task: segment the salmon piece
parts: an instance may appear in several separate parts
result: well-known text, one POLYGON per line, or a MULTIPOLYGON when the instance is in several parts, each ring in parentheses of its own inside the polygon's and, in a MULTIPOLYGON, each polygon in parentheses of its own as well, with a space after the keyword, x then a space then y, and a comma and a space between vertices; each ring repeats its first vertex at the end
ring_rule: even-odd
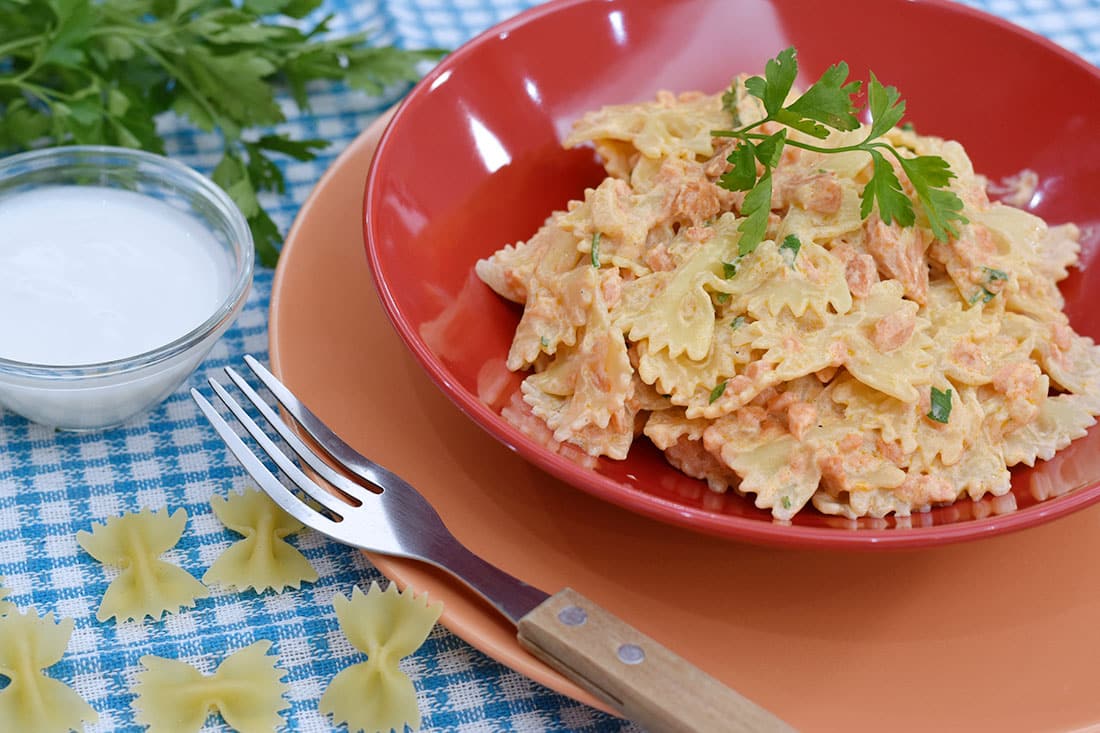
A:
POLYGON ((817 421, 817 410, 812 404, 805 402, 795 402, 789 406, 787 413, 788 428, 792 435, 799 441, 803 440, 807 430, 817 421))
POLYGON ((908 476, 899 488, 894 491, 897 497, 915 507, 938 503, 954 501, 959 493, 952 484, 943 478, 924 474, 914 476, 908 476))
POLYGON ((929 270, 926 253, 931 241, 926 232, 918 227, 902 228, 895 222, 887 226, 874 212, 865 222, 863 228, 866 246, 879 270, 886 279, 896 279, 902 284, 906 296, 922 305, 926 303, 929 284, 929 270))
POLYGON ((854 297, 863 298, 868 296, 873 285, 879 281, 878 269, 873 257, 865 252, 858 251, 853 245, 847 242, 839 242, 829 251, 845 265, 845 278, 850 292, 854 297))
POLYGON ((842 189, 836 174, 832 172, 809 172, 803 169, 777 168, 773 175, 772 209, 782 209, 795 205, 805 210, 825 214, 834 214, 839 211, 842 201, 842 189))
POLYGON ((904 345, 911 337, 915 328, 915 315, 903 312, 895 312, 885 316, 877 321, 873 329, 872 342, 878 351, 882 353, 887 353, 904 345))
POLYGON ((1039 367, 1033 363, 1024 361, 1009 363, 999 369, 993 376, 993 388, 1003 394, 1010 400, 1025 399, 1033 390, 1036 382, 1042 374, 1039 367))

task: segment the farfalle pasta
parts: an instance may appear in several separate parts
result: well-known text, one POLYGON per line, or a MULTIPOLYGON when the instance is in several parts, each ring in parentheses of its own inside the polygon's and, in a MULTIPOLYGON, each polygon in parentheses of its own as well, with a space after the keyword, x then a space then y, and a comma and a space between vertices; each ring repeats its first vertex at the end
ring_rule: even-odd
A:
POLYGON ((207 597, 210 593, 201 583, 184 570, 158 558, 178 543, 186 526, 188 515, 183 508, 171 513, 166 509, 156 513, 145 507, 139 512, 109 518, 102 524, 94 524, 91 532, 82 530, 77 533, 77 541, 86 552, 102 563, 121 569, 121 573, 109 584, 97 613, 97 620, 104 622, 113 617, 118 621, 136 620, 142 623, 147 616, 159 621, 165 613, 175 613, 185 607, 193 607, 197 599, 207 597))
POLYGON ((306 558, 295 548, 286 542, 284 538, 303 529, 304 525, 285 512, 262 492, 256 489, 248 489, 241 493, 231 493, 226 499, 215 495, 211 500, 212 511, 225 526, 244 537, 224 551, 204 575, 202 580, 205 584, 232 586, 241 590, 252 589, 259 593, 269 590, 282 593, 287 587, 299 588, 303 581, 312 582, 317 580, 318 574, 306 558))
POLYGON ((222 661, 213 675, 206 676, 186 662, 149 655, 139 659, 145 670, 138 673, 134 691, 136 695, 133 704, 136 722, 147 727, 148 733, 188 733, 200 731, 211 710, 216 710, 229 727, 241 733, 265 733, 279 729, 286 723, 281 712, 291 706, 285 696, 291 687, 284 680, 287 672, 277 666, 277 657, 268 654, 272 642, 263 639, 235 652, 222 661))
POLYGON ((369 733, 405 730, 406 724, 415 731, 419 729, 420 716, 414 684, 398 666, 400 659, 413 653, 423 644, 442 611, 442 603, 428 603, 426 595, 415 596, 410 588, 402 594, 392 582, 384 592, 373 581, 365 595, 356 585, 349 599, 337 594, 334 599, 334 607, 341 628, 352 645, 367 655, 367 660, 341 670, 332 680, 320 700, 319 709, 323 714, 331 714, 336 724, 346 723, 348 730, 369 733))
MULTIPOLYGON (((949 187, 964 206, 945 237, 916 205, 918 194, 904 177, 903 191, 915 204, 916 222, 907 228, 861 204, 861 193, 874 173, 872 157, 860 149, 826 154, 788 146, 771 169, 770 211, 763 240, 748 253, 739 247, 747 195, 721 187, 733 143, 710 132, 731 126, 731 101, 741 126, 765 118, 760 101, 745 93, 734 98, 694 93, 662 93, 652 102, 607 107, 584 115, 564 142, 567 148, 591 144, 603 159, 608 177, 549 218, 529 240, 511 244, 476 264, 477 275, 502 296, 525 306, 506 363, 511 370, 531 370, 522 383, 522 409, 511 406, 505 415, 526 430, 534 418, 549 428, 555 441, 576 446, 589 455, 624 459, 635 438, 643 434, 679 469, 719 491, 738 490, 783 521, 807 506, 845 517, 906 515, 937 504, 1009 492, 1011 466, 1048 459, 1086 431, 1100 412, 1100 348, 1070 327, 1057 284, 1077 261, 1080 233, 1072 223, 1053 226, 1026 211, 991 200, 961 145, 894 126, 879 137, 907 157, 939 155, 956 175, 949 187)), ((866 138, 870 126, 813 141, 832 150, 866 138)), ((764 122, 762 133, 777 132, 776 122, 764 122)))
POLYGON ((66 617, 57 622, 51 612, 40 618, 32 608, 23 614, 13 610, 0 618, 0 676, 8 678, 9 682, 0 692, 0 720, 5 731, 32 731, 36 733, 65 733, 84 730, 84 723, 96 723, 99 714, 68 685, 45 675, 44 670, 61 661, 74 629, 74 620, 66 617))

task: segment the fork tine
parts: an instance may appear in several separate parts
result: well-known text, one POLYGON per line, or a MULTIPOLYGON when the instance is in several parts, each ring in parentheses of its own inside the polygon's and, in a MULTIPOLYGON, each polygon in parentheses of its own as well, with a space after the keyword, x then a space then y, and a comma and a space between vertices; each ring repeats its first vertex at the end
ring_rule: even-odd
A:
POLYGON ((303 524, 330 535, 337 532, 338 524, 310 507, 288 490, 268 469, 263 463, 246 445, 207 399, 197 389, 191 388, 190 393, 204 415, 229 449, 253 479, 257 482, 267 495, 283 509, 303 524))
POLYGON ((368 483, 378 486, 393 486, 396 482, 405 483, 399 477, 362 455, 344 441, 327 426, 276 377, 251 355, 245 355, 244 360, 254 374, 268 389, 278 401, 297 421, 314 440, 339 464, 368 483))
POLYGON ((295 453, 316 472, 329 483, 353 499, 360 502, 376 499, 376 494, 368 488, 356 483, 333 469, 326 463, 291 430, 278 414, 251 386, 233 367, 225 367, 225 371, 234 383, 295 453))
POLYGON ((211 378, 207 380, 218 396, 283 473, 306 494, 330 511, 340 517, 345 517, 347 512, 352 506, 334 496, 307 477, 252 419, 220 383, 211 378))

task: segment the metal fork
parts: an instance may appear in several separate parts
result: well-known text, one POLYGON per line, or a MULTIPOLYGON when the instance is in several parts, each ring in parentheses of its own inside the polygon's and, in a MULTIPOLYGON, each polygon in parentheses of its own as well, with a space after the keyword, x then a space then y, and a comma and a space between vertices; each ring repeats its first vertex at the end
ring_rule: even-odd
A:
POLYGON ((286 488, 197 388, 190 394, 235 457, 256 482, 281 507, 304 524, 342 543, 378 553, 424 561, 443 569, 476 591, 518 627, 518 641, 537 657, 651 731, 791 731, 790 726, 568 587, 552 596, 512 576, 472 553, 453 536, 429 502, 402 478, 363 456, 337 436, 255 358, 244 356, 247 366, 330 459, 349 473, 339 472, 319 457, 234 368, 224 370, 233 383, 297 457, 336 492, 330 491, 306 475, 217 379, 208 380, 214 392, 261 449, 308 500, 286 488))

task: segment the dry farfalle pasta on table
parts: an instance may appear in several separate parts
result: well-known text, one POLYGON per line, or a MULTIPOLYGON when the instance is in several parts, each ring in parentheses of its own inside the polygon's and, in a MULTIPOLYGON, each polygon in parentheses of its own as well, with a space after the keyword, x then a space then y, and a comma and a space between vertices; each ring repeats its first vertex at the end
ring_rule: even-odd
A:
POLYGON ((287 672, 277 666, 277 657, 268 654, 272 642, 263 640, 236 651, 223 660, 213 675, 206 676, 186 662, 147 655, 140 660, 145 669, 137 675, 133 705, 138 723, 147 726, 148 733, 197 733, 203 726, 211 710, 216 710, 228 726, 241 733, 264 733, 280 729, 285 721, 280 711, 291 707, 285 696, 291 687, 283 681, 287 672))
POLYGON ((286 542, 284 538, 303 529, 304 525, 284 511, 263 493, 256 489, 247 489, 240 493, 231 493, 226 499, 215 495, 211 500, 211 506, 215 515, 231 530, 244 536, 219 556, 203 577, 203 582, 212 585, 234 586, 241 591, 251 588, 259 593, 269 590, 282 593, 288 587, 299 588, 303 581, 312 582, 317 580, 318 574, 306 558, 295 548, 286 542))
POLYGON ((511 370, 531 369, 521 386, 527 416, 544 422, 558 442, 575 444, 590 455, 623 459, 640 430, 683 472, 706 481, 714 491, 739 490, 780 519, 789 519, 809 503, 822 512, 852 517, 902 515, 936 504, 1010 490, 1010 466, 1048 458, 1086 431, 1100 411, 1100 349, 1070 327, 1057 284, 1077 261, 1079 232, 1073 224, 1053 226, 1018 208, 991 201, 960 143, 918 134, 900 123, 905 108, 896 91, 871 77, 867 90, 869 123, 859 121, 845 64, 833 66, 801 96, 791 91, 798 65, 792 48, 768 63, 764 77, 738 77, 724 95, 661 93, 654 102, 604 107, 579 119, 565 146, 593 143, 609 175, 547 221, 531 239, 507 246, 477 264, 477 275, 501 295, 525 306, 506 363, 511 370))
POLYGON ((8 678, 8 684, 0 693, 0 721, 3 731, 45 733, 64 733, 84 729, 83 723, 95 723, 99 715, 69 686, 44 674, 45 669, 61 661, 73 631, 74 621, 68 617, 56 622, 52 612, 40 618, 32 607, 25 614, 12 609, 0 618, 0 676, 8 678))
POLYGON ((400 659, 413 653, 423 644, 442 611, 442 603, 428 603, 426 593, 417 597, 410 587, 402 594, 392 582, 384 591, 373 581, 365 595, 357 586, 353 588, 350 599, 338 594, 334 598, 335 611, 341 628, 353 646, 368 655, 366 661, 352 665, 340 671, 332 680, 320 700, 319 709, 324 714, 331 714, 336 724, 346 723, 348 730, 369 733, 405 730, 406 724, 414 731, 419 730, 420 716, 414 684, 399 667, 400 659))
POLYGON ((208 597, 209 593, 201 583, 184 570, 157 558, 178 544, 189 517, 183 508, 171 513, 166 509, 156 513, 145 507, 139 512, 109 518, 102 524, 94 524, 91 532, 81 530, 77 534, 77 541, 86 552, 102 563, 120 568, 122 572, 108 586, 97 614, 97 620, 103 622, 113 617, 118 621, 135 620, 142 623, 147 615, 158 621, 165 612, 176 613, 183 607, 194 607, 196 599, 208 597))

